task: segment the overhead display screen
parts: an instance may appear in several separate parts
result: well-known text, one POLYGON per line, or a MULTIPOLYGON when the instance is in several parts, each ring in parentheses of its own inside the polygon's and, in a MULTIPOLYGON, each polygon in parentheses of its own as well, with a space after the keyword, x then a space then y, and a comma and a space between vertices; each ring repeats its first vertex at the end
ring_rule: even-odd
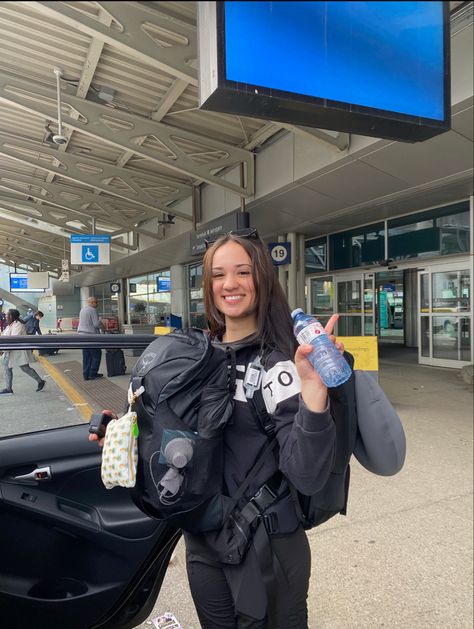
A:
POLYGON ((44 292, 44 289, 34 288, 28 288, 28 273, 9 273, 10 281, 10 293, 21 292, 44 292))
MULTIPOLYGON (((201 107, 284 122, 410 141, 419 141, 448 130, 450 119, 448 2, 419 2, 334 1, 326 2, 245 2, 215 2, 215 17, 206 20, 211 30, 215 28, 215 45, 200 43, 200 68, 204 81, 201 87, 201 107), (212 64, 208 82, 203 63, 212 64), (213 51, 216 55, 216 72, 212 74, 213 51)), ((199 26, 205 29, 206 23, 200 19, 199 26)))

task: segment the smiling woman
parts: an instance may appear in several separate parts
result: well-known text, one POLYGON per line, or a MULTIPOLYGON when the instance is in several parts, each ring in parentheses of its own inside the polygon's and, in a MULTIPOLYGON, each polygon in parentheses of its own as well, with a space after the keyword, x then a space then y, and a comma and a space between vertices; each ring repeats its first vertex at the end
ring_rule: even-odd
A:
MULTIPOLYGON (((206 316, 212 342, 218 348, 235 355, 237 379, 232 417, 224 430, 224 491, 239 504, 234 518, 246 513, 255 496, 266 496, 258 518, 254 517, 239 523, 248 534, 245 544, 238 549, 239 564, 232 563, 235 553, 226 555, 228 544, 222 541, 227 536, 238 544, 237 528, 232 528, 232 518, 227 519, 222 530, 198 534, 185 533, 188 576, 192 594, 202 629, 220 627, 258 629, 280 626, 296 629, 307 628, 307 597, 310 569, 309 545, 289 490, 289 483, 307 495, 314 493, 324 484, 332 466, 335 438, 334 426, 327 404, 327 390, 307 359, 308 347, 296 347, 289 307, 275 273, 267 248, 254 228, 219 236, 208 248, 204 259, 203 286, 206 316), (251 400, 256 387, 261 389, 267 411, 275 421, 274 440, 258 425, 251 400), (264 555, 277 557, 283 573, 292 575, 289 581, 271 567, 263 579, 264 555)), ((331 330, 337 317, 332 317, 331 330)))

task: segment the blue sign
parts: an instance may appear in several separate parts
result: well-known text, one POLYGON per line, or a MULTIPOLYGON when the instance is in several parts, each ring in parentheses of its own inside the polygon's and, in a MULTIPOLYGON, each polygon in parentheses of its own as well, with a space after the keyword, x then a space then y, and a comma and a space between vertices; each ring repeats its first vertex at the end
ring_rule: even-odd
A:
POLYGON ((169 292, 171 288, 171 282, 170 278, 166 277, 157 277, 157 291, 160 292, 169 292))
POLYGON ((88 244, 86 245, 82 245, 82 262, 87 263, 91 263, 98 262, 99 258, 99 249, 97 245, 92 245, 88 244))
POLYGON ((394 292, 396 287, 394 283, 388 283, 383 286, 383 290, 387 292, 394 292))
POLYGON ((28 283, 27 277, 26 273, 23 277, 19 275, 15 277, 13 275, 10 280, 10 287, 11 291, 17 291, 24 290, 28 288, 28 283))
POLYGON ((97 244, 110 243, 110 235, 70 235, 70 243, 76 243, 97 244))
POLYGON ((276 243, 269 243, 268 247, 274 265, 278 266, 291 263, 291 242, 278 242, 276 243))

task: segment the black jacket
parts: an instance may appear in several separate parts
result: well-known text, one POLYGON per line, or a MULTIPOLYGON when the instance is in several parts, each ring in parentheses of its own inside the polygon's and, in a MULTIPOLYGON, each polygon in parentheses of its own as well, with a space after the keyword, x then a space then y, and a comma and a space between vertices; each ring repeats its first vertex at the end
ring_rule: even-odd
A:
MULTIPOLYGON (((332 469, 335 449, 335 427, 328 408, 323 413, 314 413, 308 410, 300 396, 300 383, 294 362, 280 351, 274 350, 267 357, 262 378, 262 390, 267 410, 273 416, 275 423, 275 433, 278 443, 278 452, 267 452, 265 464, 247 490, 241 502, 242 507, 278 470, 303 494, 314 494, 326 481, 332 469)), ((236 352, 237 372, 237 382, 233 415, 224 432, 224 476, 227 493, 232 497, 260 457, 268 442, 268 436, 261 431, 245 397, 243 383, 246 369, 259 353, 259 346, 251 343, 239 342, 231 345, 236 352)), ((204 560, 205 553, 201 544, 204 540, 202 536, 185 534, 189 560, 204 560)))

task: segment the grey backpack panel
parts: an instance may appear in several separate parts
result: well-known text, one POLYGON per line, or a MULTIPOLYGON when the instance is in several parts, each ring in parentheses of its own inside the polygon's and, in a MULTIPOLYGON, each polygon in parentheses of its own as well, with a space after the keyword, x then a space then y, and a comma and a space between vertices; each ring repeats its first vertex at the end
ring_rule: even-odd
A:
POLYGON ((358 428, 354 452, 355 457, 367 470, 377 475, 390 476, 399 472, 402 468, 405 460, 406 450, 406 442, 404 430, 400 419, 383 390, 375 379, 364 371, 355 370, 355 389, 358 423, 358 428))

